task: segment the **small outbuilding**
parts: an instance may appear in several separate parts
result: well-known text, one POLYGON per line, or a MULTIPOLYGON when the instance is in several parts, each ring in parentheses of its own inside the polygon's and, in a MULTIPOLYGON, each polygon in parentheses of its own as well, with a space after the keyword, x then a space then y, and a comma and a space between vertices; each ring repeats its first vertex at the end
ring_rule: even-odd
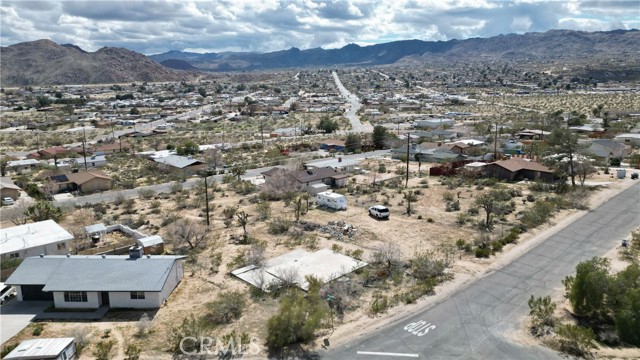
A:
POLYGON ((72 360, 77 359, 77 354, 75 346, 74 338, 40 338, 22 341, 19 345, 2 359, 19 360, 32 360, 36 359, 41 360, 72 360))

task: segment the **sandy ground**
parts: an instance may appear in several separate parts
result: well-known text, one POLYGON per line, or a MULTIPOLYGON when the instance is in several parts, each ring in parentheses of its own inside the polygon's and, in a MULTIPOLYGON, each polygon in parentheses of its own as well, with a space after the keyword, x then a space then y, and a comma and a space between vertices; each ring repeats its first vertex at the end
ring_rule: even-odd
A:
MULTIPOLYGON (((83 351, 82 359, 92 359, 93 348, 107 329, 111 330, 109 340, 116 340, 115 351, 120 359, 127 344, 132 342, 144 348, 143 359, 169 358, 167 351, 170 329, 192 314, 199 316, 206 313, 206 303, 214 300, 221 291, 235 289, 248 293, 249 286, 227 274, 234 268, 228 265, 239 252, 245 250, 249 246, 232 244, 231 237, 242 235, 242 230, 235 222, 228 228, 223 225, 222 209, 228 206, 236 206, 252 215, 248 226, 249 234, 266 243, 266 258, 278 256, 300 246, 290 246, 288 236, 269 235, 265 221, 258 221, 256 207, 223 186, 224 192, 216 192, 212 210, 212 236, 208 247, 197 256, 196 261, 185 264, 185 277, 164 306, 153 316, 153 324, 150 335, 140 338, 133 335, 142 312, 121 312, 110 315, 101 322, 86 323, 56 322, 46 325, 45 335, 68 336, 75 327, 87 327, 91 329, 91 346, 83 351), (222 252, 222 264, 216 273, 211 270, 211 254, 222 252)), ((418 250, 433 249, 446 244, 452 245, 458 238, 473 239, 478 232, 470 225, 459 226, 455 221, 458 212, 446 212, 443 196, 448 191, 460 200, 462 212, 472 206, 476 195, 480 192, 473 186, 464 186, 451 190, 440 184, 438 178, 415 178, 410 179, 410 186, 421 191, 411 217, 406 217, 402 194, 387 188, 376 194, 348 195, 349 207, 348 211, 336 212, 312 208, 301 220, 326 225, 329 221, 342 220, 356 228, 356 236, 347 242, 331 238, 326 234, 315 232, 318 249, 338 246, 343 251, 363 250, 362 259, 367 261, 374 250, 383 243, 398 244, 404 259, 408 259, 418 250), (391 211, 391 218, 387 221, 378 221, 368 216, 367 207, 387 200, 391 211), (429 185, 425 189, 424 179, 429 185)), ((358 308, 345 314, 343 323, 336 322, 335 332, 330 335, 331 347, 349 341, 375 329, 396 321, 446 298, 455 291, 492 271, 505 265, 584 213, 584 211, 564 211, 557 214, 552 221, 521 236, 518 245, 507 245, 501 253, 488 259, 477 259, 472 255, 456 256, 456 263, 450 271, 455 274, 454 279, 437 287, 435 296, 421 298, 415 304, 394 306, 382 315, 370 317, 368 309, 374 290, 366 289, 357 301, 358 308)), ((250 300, 242 318, 227 326, 215 330, 213 335, 227 334, 233 330, 248 333, 263 342, 266 337, 266 321, 279 309, 279 300, 270 296, 257 301, 250 300)), ((139 229, 142 233, 159 233, 165 237, 165 230, 159 226, 163 218, 173 213, 186 218, 201 219, 200 209, 175 209, 175 194, 166 199, 159 199, 162 203, 160 212, 154 213, 150 200, 136 199, 134 219, 143 216, 150 222, 139 229)), ((596 206, 634 182, 628 179, 620 180, 601 175, 589 180, 611 183, 608 187, 592 194, 590 207, 596 206)), ((294 220, 293 206, 285 207, 282 202, 273 202, 271 218, 280 217, 294 220)), ((495 234, 508 229, 515 215, 511 214, 504 225, 496 226, 495 234)), ((363 187, 371 183, 371 176, 361 176, 356 182, 363 187)), ((509 188, 519 188, 526 196, 528 184, 508 184, 509 188)), ((119 213, 123 208, 111 205, 106 216, 119 213)), ((322 333, 311 347, 319 347, 328 333, 322 333)), ((13 340, 29 338, 31 333, 28 328, 13 340)), ((516 212, 530 205, 516 199, 516 212)), ((392 287, 392 291, 400 291, 410 285, 404 281, 399 287, 392 287)), ((392 172, 399 162, 390 162, 386 168, 392 172)), ((76 228, 83 225, 70 221, 69 226, 76 228)), ((483 211, 472 219, 477 221, 483 217, 483 211)), ((195 196, 190 196, 187 202, 192 201, 195 196)))

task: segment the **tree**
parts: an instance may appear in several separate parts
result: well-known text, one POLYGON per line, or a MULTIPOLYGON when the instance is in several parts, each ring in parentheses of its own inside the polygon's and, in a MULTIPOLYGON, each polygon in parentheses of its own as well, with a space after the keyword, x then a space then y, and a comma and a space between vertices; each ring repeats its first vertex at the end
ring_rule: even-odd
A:
POLYGON ((49 106, 53 102, 48 97, 42 96, 38 96, 36 100, 37 100, 37 104, 36 107, 40 108, 49 106))
POLYGON ((248 235, 246 227, 248 223, 248 219, 250 215, 244 211, 241 211, 236 213, 237 220, 239 225, 243 228, 243 243, 246 244, 248 243, 248 235))
POLYGON ((178 155, 183 155, 181 156, 189 155, 193 155, 197 154, 199 150, 199 146, 194 142, 190 140, 187 140, 181 145, 177 147, 176 151, 178 155))
POLYGON ((591 165, 590 161, 587 158, 575 163, 575 168, 574 170, 577 176, 581 186, 583 186, 587 178, 591 175, 596 172, 595 167, 591 165))
POLYGON ((9 160, 7 157, 3 157, 1 158, 0 159, 0 176, 5 177, 6 175, 6 169, 8 165, 9 160))
POLYGON ((181 248, 184 244, 188 245, 189 249, 193 249, 205 246, 208 240, 209 230, 204 224, 190 220, 186 218, 182 218, 175 221, 168 227, 168 231, 174 242, 174 248, 181 248))
POLYGON ((240 165, 234 165, 230 170, 233 176, 234 176, 238 179, 236 180, 240 180, 240 177, 246 173, 246 171, 244 167, 240 165))
POLYGON ((317 126, 318 129, 323 131, 326 133, 332 133, 338 129, 340 125, 336 122, 338 121, 333 120, 327 116, 323 116, 317 126))
POLYGON ((482 194, 476 198, 475 203, 478 206, 484 209, 486 214, 485 223, 485 228, 490 230, 492 222, 492 214, 496 212, 502 204, 501 203, 511 198, 510 195, 503 190, 498 190, 494 189, 490 191, 482 194))
POLYGON ((550 296, 535 298, 532 294, 528 302, 530 311, 529 314, 531 317, 531 326, 532 332, 536 335, 541 335, 546 327, 552 328, 554 326, 555 320, 553 316, 556 306, 556 304, 552 301, 550 296))
POLYGON ((577 153, 586 146, 579 144, 577 135, 572 133, 570 130, 556 127, 553 130, 546 140, 549 147, 547 157, 545 161, 547 164, 555 168, 558 173, 562 176, 569 176, 573 187, 577 186, 576 185, 575 179, 576 177, 575 165, 577 153))
POLYGON ((306 277, 309 284, 309 290, 307 296, 301 291, 295 290, 285 296, 281 301, 279 313, 268 320, 268 327, 267 346, 272 351, 279 351, 289 345, 301 342, 306 342, 312 340, 316 331, 321 328, 329 312, 328 304, 320 296, 320 281, 312 277, 306 277))
POLYGON ((382 126, 378 125, 374 127, 373 132, 372 139, 375 149, 384 149, 386 146, 387 129, 382 126))
POLYGON ((36 222, 48 220, 53 220, 56 222, 60 222, 64 216, 64 215, 61 209, 54 206, 47 201, 42 200, 33 205, 29 206, 23 214, 29 217, 32 221, 36 222))
POLYGON ((130 115, 139 115, 140 113, 139 109, 136 107, 132 107, 129 112, 130 115))
POLYGON ((406 212, 409 217, 412 213, 412 209, 411 204, 416 201, 417 201, 417 196, 413 190, 409 190, 404 193, 404 198, 407 204, 406 212))
POLYGON ((569 276, 562 280, 566 290, 566 295, 572 305, 574 313, 580 316, 599 316, 606 309, 604 308, 609 279, 608 273, 609 265, 608 259, 595 257, 590 260, 579 263, 576 268, 576 273, 575 277, 569 276))
POLYGON ((358 152, 361 150, 362 144, 361 136, 357 134, 349 134, 346 136, 345 143, 345 148, 346 152, 358 152))
POLYGON ((204 99, 207 95, 207 93, 205 88, 204 87, 200 87, 198 88, 198 92, 204 99))

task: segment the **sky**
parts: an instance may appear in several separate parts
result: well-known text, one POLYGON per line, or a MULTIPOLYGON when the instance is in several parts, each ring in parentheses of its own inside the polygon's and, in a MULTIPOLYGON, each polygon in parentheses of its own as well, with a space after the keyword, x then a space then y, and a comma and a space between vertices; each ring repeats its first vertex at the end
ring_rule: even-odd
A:
POLYGON ((416 39, 430 41, 487 37, 511 33, 542 32, 552 29, 565 29, 591 31, 640 28, 640 0, 586 1, 573 0, 559 1, 524 0, 328 0, 322 1, 300 0, 267 0, 145 1, 141 0, 113 1, 19 1, 1 0, 0 5, 0 45, 6 46, 21 42, 48 39, 60 44, 69 43, 77 45, 90 52, 106 46, 122 47, 148 55, 174 50, 201 52, 243 51, 262 52, 278 51, 295 47, 302 49, 321 47, 326 49, 337 48, 353 43, 363 46, 399 40, 416 39))

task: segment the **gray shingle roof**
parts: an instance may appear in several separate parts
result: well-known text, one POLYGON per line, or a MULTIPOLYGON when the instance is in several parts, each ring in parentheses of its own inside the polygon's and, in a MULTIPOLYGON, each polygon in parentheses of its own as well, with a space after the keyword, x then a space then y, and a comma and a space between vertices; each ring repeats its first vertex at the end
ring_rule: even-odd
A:
POLYGON ((194 165, 200 165, 204 163, 200 161, 195 159, 182 156, 174 155, 168 155, 168 156, 160 158, 155 159, 156 162, 171 166, 182 169, 194 165))
POLYGON ((42 291, 161 291, 175 261, 182 258, 178 256, 152 256, 148 258, 144 256, 138 259, 131 259, 127 256, 46 256, 42 257, 30 257, 24 260, 21 264, 5 283, 13 285, 45 285, 42 291))

